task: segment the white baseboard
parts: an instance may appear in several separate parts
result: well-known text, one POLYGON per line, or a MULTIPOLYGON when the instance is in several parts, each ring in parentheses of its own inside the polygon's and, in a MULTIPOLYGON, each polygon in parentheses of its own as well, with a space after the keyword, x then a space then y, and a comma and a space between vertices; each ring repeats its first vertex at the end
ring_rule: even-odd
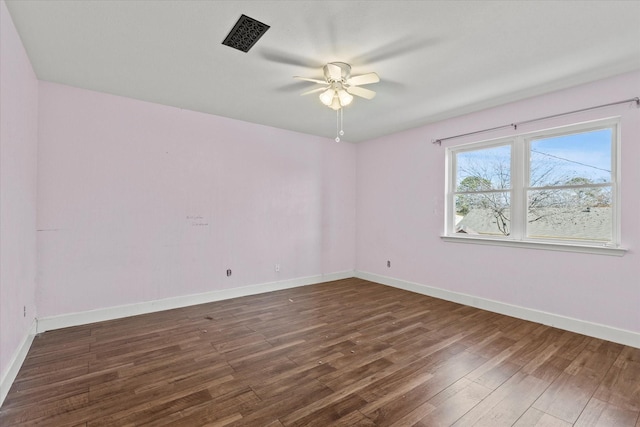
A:
POLYGON ((37 322, 37 333, 69 327, 82 325, 160 311, 167 310, 216 301, 263 293, 354 277, 354 270, 293 279, 221 290, 192 295, 180 296, 165 299, 127 305, 111 307, 88 311, 41 318, 37 322))
POLYGON ((630 346, 640 349, 640 333, 621 329, 546 312, 469 295, 376 274, 355 270, 355 277, 425 295, 449 301, 538 323, 573 332, 630 346))
POLYGON ((0 406, 2 405, 27 355, 36 334, 37 326, 35 318, 27 334, 22 341, 11 360, 6 371, 2 374, 2 378, 0 380, 0 406))

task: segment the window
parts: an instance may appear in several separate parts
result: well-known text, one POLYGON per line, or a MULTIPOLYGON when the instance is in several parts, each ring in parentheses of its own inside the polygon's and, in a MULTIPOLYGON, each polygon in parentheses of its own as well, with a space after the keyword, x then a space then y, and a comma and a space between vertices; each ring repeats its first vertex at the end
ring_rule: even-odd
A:
POLYGON ((524 134, 507 138, 452 147, 447 150, 448 171, 446 236, 464 239, 497 242, 523 243, 527 246, 538 244, 545 246, 618 248, 619 242, 617 206, 617 171, 618 122, 613 119, 524 134))

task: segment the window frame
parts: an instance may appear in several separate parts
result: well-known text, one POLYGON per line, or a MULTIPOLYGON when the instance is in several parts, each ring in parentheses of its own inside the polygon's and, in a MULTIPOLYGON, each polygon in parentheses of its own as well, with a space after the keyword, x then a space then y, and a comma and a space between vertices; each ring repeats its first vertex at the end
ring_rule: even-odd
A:
POLYGON ((441 237, 444 241, 451 242, 523 247, 527 248, 592 253, 621 256, 627 251, 621 247, 620 214, 620 193, 619 189, 620 177, 620 116, 560 126, 502 137, 446 147, 445 215, 444 233, 441 237), (611 149, 611 183, 597 183, 586 187, 606 186, 611 188, 612 219, 611 242, 603 242, 573 239, 549 239, 527 236, 527 196, 529 191, 544 187, 530 187, 530 166, 531 142, 540 139, 612 128, 611 149), (478 235, 458 233, 455 232, 456 207, 455 203, 457 180, 457 154, 465 152, 476 151, 506 145, 511 145, 510 180, 510 190, 495 190, 501 192, 510 191, 510 234, 502 236, 498 235, 478 235))

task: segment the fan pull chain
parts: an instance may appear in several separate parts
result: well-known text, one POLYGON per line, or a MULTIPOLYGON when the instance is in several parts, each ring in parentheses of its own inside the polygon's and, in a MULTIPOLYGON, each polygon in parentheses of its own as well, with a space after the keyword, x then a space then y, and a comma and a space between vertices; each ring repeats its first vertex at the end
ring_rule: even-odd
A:
POLYGON ((343 125, 343 108, 339 108, 341 109, 336 110, 336 131, 337 135, 335 139, 336 142, 340 142, 340 136, 344 136, 343 125))

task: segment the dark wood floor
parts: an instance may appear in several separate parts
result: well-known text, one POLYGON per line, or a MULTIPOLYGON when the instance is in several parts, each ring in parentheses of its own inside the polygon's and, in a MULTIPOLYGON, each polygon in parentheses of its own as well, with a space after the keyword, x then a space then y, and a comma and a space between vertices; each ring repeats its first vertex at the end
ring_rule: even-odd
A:
POLYGON ((349 279, 38 334, 0 412, 0 425, 103 426, 152 425, 213 426, 562 426, 640 426, 640 350, 360 280, 349 279))

